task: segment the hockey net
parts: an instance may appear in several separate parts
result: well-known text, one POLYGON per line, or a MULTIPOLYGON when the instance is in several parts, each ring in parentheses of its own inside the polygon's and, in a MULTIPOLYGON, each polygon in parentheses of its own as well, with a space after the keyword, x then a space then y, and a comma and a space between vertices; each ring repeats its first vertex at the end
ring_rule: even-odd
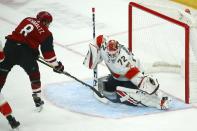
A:
POLYGON ((185 101, 186 103, 197 102, 197 61, 196 63, 197 57, 197 39, 197 31, 195 21, 192 16, 184 11, 174 8, 168 6, 164 6, 145 3, 140 3, 130 2, 128 11, 129 17, 129 48, 140 60, 143 66, 144 71, 148 73, 154 73, 161 77, 159 80, 161 81, 161 88, 168 92, 168 93, 177 97, 185 101))

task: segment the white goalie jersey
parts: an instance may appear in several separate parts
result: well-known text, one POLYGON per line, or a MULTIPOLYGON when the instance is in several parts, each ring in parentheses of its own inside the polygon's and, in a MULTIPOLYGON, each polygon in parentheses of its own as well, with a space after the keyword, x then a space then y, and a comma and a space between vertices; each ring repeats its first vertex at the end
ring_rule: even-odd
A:
POLYGON ((119 44, 118 50, 116 54, 110 54, 108 49, 107 44, 105 41, 101 46, 100 50, 101 54, 100 52, 101 57, 104 61, 106 65, 114 77, 115 78, 120 80, 124 80, 128 81, 129 80, 135 75, 140 71, 136 65, 136 61, 133 57, 132 53, 128 52, 128 51, 123 45, 119 44))
POLYGON ((137 89, 132 89, 125 87, 117 86, 116 89, 117 94, 121 97, 120 100, 122 102, 126 101, 131 98, 137 101, 137 102, 141 102, 143 105, 150 106, 158 108, 163 108, 164 104, 161 104, 162 101, 168 101, 167 97, 161 97, 156 94, 158 94, 159 84, 156 78, 152 77, 148 75, 144 75, 140 70, 140 65, 139 60, 134 59, 134 58, 133 54, 126 49, 123 45, 119 44, 119 42, 115 40, 107 40, 103 35, 99 35, 94 41, 93 44, 89 44, 89 50, 86 56, 83 64, 87 66, 88 68, 93 69, 97 66, 96 65, 103 61, 104 61, 107 67, 111 73, 114 78, 115 79, 119 81, 131 81, 135 86, 136 84, 137 89), (141 94, 137 93, 139 92, 144 92, 141 94), (123 95, 122 94, 128 94, 126 95, 121 96, 123 95))
POLYGON ((118 43, 114 49, 113 48, 114 45, 113 44, 110 48, 109 41, 107 42, 106 38, 102 36, 98 36, 96 40, 95 42, 94 40, 94 45, 90 44, 89 52, 88 53, 84 61, 84 65, 85 65, 91 69, 92 69, 98 64, 104 60, 105 63, 108 68, 116 80, 117 79, 123 81, 127 81, 129 80, 138 73, 140 72, 137 66, 139 65, 139 61, 138 63, 134 58, 132 53, 128 52, 128 50, 122 45, 118 43))

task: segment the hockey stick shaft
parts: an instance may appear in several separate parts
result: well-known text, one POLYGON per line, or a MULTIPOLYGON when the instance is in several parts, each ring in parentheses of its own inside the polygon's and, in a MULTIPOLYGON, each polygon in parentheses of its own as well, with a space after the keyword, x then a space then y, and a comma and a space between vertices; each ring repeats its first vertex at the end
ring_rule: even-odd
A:
MULTIPOLYGON (((98 91, 98 67, 97 64, 93 70, 93 85, 94 89, 98 91)), ((93 39, 95 39, 95 8, 92 8, 92 19, 93 33, 93 39)), ((94 94, 95 98, 104 103, 108 103, 108 98, 107 100, 104 96, 103 98, 97 96, 97 94, 94 94)), ((103 95, 101 92, 100 94, 103 96, 103 95)))
MULTIPOLYGON (((98 67, 97 64, 93 70, 93 76, 94 80, 93 81, 93 85, 94 89, 98 91, 98 67)), ((95 34, 96 36, 95 31, 95 8, 92 8, 92 18, 93 32, 93 39, 95 39, 95 34)), ((94 94, 95 98, 96 98, 100 101, 104 103, 108 103, 109 100, 111 101, 113 101, 109 99, 103 96, 103 95, 104 94, 100 93, 103 97, 98 97, 98 96, 94 94)))
MULTIPOLYGON (((63 74, 67 76, 72 78, 82 84, 88 87, 97 94, 100 98, 104 98, 103 94, 102 96, 101 93, 97 91, 94 87, 84 82, 73 76, 69 73, 65 71, 64 71, 60 74, 63 74)), ((45 61, 44 60, 42 57, 39 57, 38 61, 43 64, 51 68, 56 69, 54 67, 49 64, 45 61)))
POLYGON ((93 26, 93 40, 95 37, 95 8, 92 8, 92 20, 93 24, 92 22, 93 26))
MULTIPOLYGON (((93 75, 94 79, 93 84, 94 88, 97 88, 98 91, 98 78, 97 65, 93 70, 93 75)), ((95 8, 92 8, 92 19, 93 33, 93 39, 95 39, 95 8)))

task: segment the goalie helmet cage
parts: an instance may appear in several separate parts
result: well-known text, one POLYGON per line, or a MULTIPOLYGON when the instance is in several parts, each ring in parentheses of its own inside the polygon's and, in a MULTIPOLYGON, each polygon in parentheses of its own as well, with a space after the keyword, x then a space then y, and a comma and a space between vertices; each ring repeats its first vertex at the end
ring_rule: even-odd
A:
MULTIPOLYGON (((165 60, 167 59, 167 63, 169 63, 169 65, 178 65, 175 67, 181 67, 180 64, 183 60, 184 83, 182 83, 184 90, 183 98, 185 101, 185 103, 190 103, 190 65, 189 67, 190 59, 190 49, 189 45, 190 35, 190 26, 179 20, 169 16, 164 13, 160 12, 142 4, 139 4, 134 2, 130 2, 129 4, 128 13, 128 34, 129 50, 133 52, 137 57, 139 57, 142 62, 147 60, 150 62, 152 58, 147 57, 144 60, 140 58, 145 56, 143 55, 147 55, 155 54, 153 55, 159 57, 158 61, 161 61, 166 62, 165 60), (177 34, 175 31, 176 29, 172 27, 177 27, 178 32, 182 32, 180 36, 176 39, 174 43, 173 42, 169 42, 171 44, 166 44, 169 43, 165 41, 170 41, 171 37, 174 40, 177 34), (173 46, 173 44, 177 41, 182 41, 181 45, 183 48, 178 51, 177 47, 173 46), (141 57, 137 47, 141 45, 146 47, 146 49, 142 51, 141 52, 141 57), (175 52, 180 52, 181 56, 177 55, 180 53, 175 53, 174 57, 170 52, 170 48, 175 52), (154 27, 158 27, 162 25, 167 27, 168 28, 162 27, 158 29, 154 28, 154 27), (158 39, 166 35, 168 35, 163 39, 158 39), (157 45, 150 45, 153 43, 160 43, 157 45), (149 21, 149 25, 143 24, 149 21), (148 49, 153 48, 152 51, 148 49), (144 34, 140 32, 142 32, 143 29, 144 34), (161 31, 161 34, 159 34, 159 31, 161 31), (162 56, 162 53, 164 53, 164 56, 162 56), (166 30, 164 31, 162 33, 162 30, 166 30), (159 53, 158 54, 154 53, 155 52, 159 53), (166 50, 163 48, 167 48, 166 50), (149 52, 145 51, 149 50, 149 52), (172 55, 172 56, 168 56, 168 55, 172 55), (141 24, 142 26, 139 25, 141 24), (167 38, 170 37, 169 39, 167 38), (183 59, 181 60, 178 59, 183 59)), ((152 64, 154 63, 153 61, 152 64)))

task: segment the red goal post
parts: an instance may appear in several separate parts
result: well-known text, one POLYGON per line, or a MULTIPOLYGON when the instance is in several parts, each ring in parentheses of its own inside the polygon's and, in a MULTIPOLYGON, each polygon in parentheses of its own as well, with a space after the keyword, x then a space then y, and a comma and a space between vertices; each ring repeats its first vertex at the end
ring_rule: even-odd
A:
MULTIPOLYGON (((130 51, 134 51, 137 50, 133 47, 134 41, 134 37, 133 33, 134 31, 134 27, 132 26, 136 26, 133 23, 137 16, 133 16, 134 10, 134 8, 141 11, 159 18, 159 19, 163 19, 165 21, 169 22, 178 26, 182 28, 183 28, 184 32, 184 50, 185 48, 184 55, 184 75, 185 79, 184 77, 185 94, 185 98, 184 98, 186 103, 189 103, 190 101, 190 74, 189 76, 190 70, 190 65, 189 67, 190 59, 190 47, 189 42, 190 38, 190 27, 189 25, 171 17, 161 13, 162 12, 159 12, 141 4, 135 3, 136 2, 131 2, 129 3, 128 12, 128 35, 129 47, 130 51)), ((143 40, 143 36, 141 36, 142 38, 143 40)), ((139 44, 141 43, 136 43, 139 44)), ((146 55, 145 53, 144 55, 146 55)))

